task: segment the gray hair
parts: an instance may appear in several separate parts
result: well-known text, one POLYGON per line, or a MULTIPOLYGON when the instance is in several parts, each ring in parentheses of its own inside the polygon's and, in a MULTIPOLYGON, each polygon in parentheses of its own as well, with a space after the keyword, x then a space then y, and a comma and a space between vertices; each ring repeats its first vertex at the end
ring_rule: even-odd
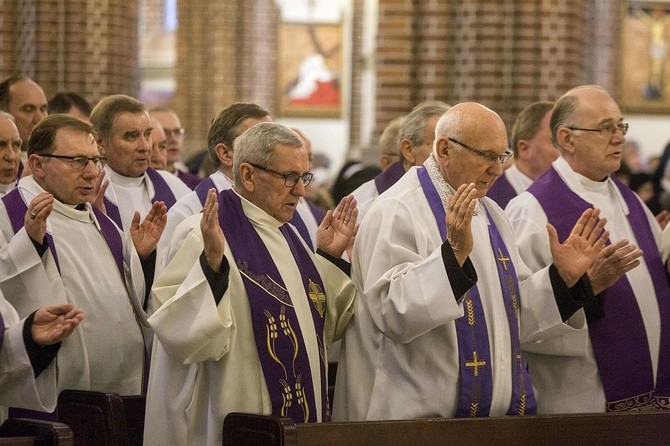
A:
POLYGON ((279 144, 289 146, 298 149, 304 147, 303 141, 297 133, 285 126, 277 123, 269 122, 263 122, 255 125, 248 129, 241 135, 235 139, 235 149, 233 153, 233 174, 235 185, 240 186, 239 170, 241 163, 252 163, 265 166, 271 161, 275 154, 274 149, 279 144))
POLYGON ((578 117, 579 100, 576 94, 579 90, 588 89, 594 89, 599 90, 609 95, 605 89, 597 85, 583 85, 571 89, 567 92, 558 100, 554 106, 550 120, 551 138, 553 143, 556 148, 563 151, 558 141, 557 134, 559 127, 565 127, 576 126, 578 117))
POLYGON ((400 129, 404 121, 404 117, 397 117, 390 122, 383 131, 380 137, 379 142, 380 150, 381 154, 393 155, 397 156, 400 152, 399 137, 400 129))
POLYGON ((415 106, 409 114, 404 119, 399 131, 398 140, 401 141, 405 139, 409 140, 413 146, 420 146, 423 142, 423 134, 426 123, 429 119, 435 116, 441 116, 449 110, 450 106, 444 102, 438 101, 426 101, 415 106))
POLYGON ((90 120, 99 138, 103 140, 109 139, 112 135, 112 130, 114 118, 119 114, 126 112, 134 114, 141 114, 147 112, 146 106, 141 102, 133 97, 121 94, 115 94, 103 98, 93 109, 91 113, 90 120))
POLYGON ((13 122, 15 122, 15 117, 11 114, 5 111, 0 111, 0 118, 4 118, 9 119, 13 122))

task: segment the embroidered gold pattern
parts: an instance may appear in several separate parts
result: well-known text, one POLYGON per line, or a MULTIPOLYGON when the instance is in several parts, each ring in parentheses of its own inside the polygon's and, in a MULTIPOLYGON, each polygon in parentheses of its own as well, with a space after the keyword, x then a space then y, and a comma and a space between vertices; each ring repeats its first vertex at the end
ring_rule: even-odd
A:
POLYGON ((498 248, 498 251, 499 257, 497 258, 503 265, 504 270, 507 271, 507 267, 506 263, 512 260, 508 257, 505 257, 503 253, 501 248, 498 248))
POLYGON ((469 294, 467 294, 465 298, 465 302, 467 317, 468 324, 472 327, 475 323, 474 305, 471 298, 469 294))
POLYGON ((473 360, 471 361, 466 361, 465 364, 466 367, 469 367, 474 369, 474 376, 477 377, 479 371, 479 367, 483 367, 486 365, 486 361, 481 360, 481 362, 479 359, 476 351, 473 351, 473 360))
POLYGON ((320 315, 323 319, 325 313, 326 307, 326 296, 325 294, 318 284, 309 279, 309 287, 308 285, 309 293, 309 297, 312 302, 320 315))

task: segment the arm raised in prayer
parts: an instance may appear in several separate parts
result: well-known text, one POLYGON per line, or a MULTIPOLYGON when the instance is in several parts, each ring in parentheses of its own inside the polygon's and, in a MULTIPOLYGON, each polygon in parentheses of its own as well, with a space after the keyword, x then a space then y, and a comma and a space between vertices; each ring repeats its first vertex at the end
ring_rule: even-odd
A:
POLYGON ((140 223, 140 219, 139 212, 135 212, 131 225, 130 234, 137 253, 141 260, 148 258, 155 249, 162 234, 167 221, 167 207, 163 202, 159 201, 154 203, 144 220, 140 223))
POLYGON ((34 197, 31 201, 26 212, 24 223, 25 230, 31 239, 38 244, 43 244, 47 226, 47 220, 53 208, 54 199, 53 195, 47 192, 42 192, 34 197))
POLYGON ((477 191, 473 182, 469 184, 462 184, 453 195, 449 197, 448 206, 446 213, 446 224, 448 237, 448 241, 460 266, 462 266, 472 251, 474 244, 471 227, 472 219, 477 201, 477 191))
POLYGON ((568 238, 561 244, 559 241, 557 232, 553 225, 547 223, 547 231, 548 231, 553 262, 560 276, 569 288, 574 286, 578 281, 593 265, 600 252, 602 251, 610 232, 603 230, 607 221, 605 218, 599 219, 600 209, 586 209, 574 225, 568 238))
POLYGON ((203 207, 202 216, 200 223, 200 227, 204 242, 204 254, 208 264, 213 271, 219 272, 223 261, 225 246, 225 237, 218 220, 218 211, 217 192, 215 188, 211 188, 208 192, 205 203, 203 207))
POLYGON ((349 245, 352 238, 355 234, 358 211, 355 198, 350 195, 341 200, 334 212, 330 210, 327 212, 317 231, 317 248, 336 258, 341 257, 345 250, 349 245))

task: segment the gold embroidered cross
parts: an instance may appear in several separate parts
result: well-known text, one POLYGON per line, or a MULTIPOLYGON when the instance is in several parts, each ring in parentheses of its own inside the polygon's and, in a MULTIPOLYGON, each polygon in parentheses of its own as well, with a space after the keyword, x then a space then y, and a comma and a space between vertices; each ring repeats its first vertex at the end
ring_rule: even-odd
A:
POLYGON ((498 248, 499 257, 496 259, 500 261, 503 263, 504 270, 505 269, 506 272, 507 270, 506 262, 512 260, 508 257, 505 257, 502 252, 501 248, 498 248))
POLYGON ((466 361, 465 364, 466 367, 470 367, 474 368, 474 376, 477 377, 478 375, 478 368, 486 365, 486 361, 481 360, 481 362, 479 359, 476 351, 473 351, 473 360, 471 361, 466 361))

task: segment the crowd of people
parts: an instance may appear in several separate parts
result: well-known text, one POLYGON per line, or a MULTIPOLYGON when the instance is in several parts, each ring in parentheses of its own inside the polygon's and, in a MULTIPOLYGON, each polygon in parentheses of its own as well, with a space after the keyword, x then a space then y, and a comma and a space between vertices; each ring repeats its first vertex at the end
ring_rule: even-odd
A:
POLYGON ((306 422, 490 416, 670 409, 670 237, 663 182, 670 150, 659 160, 660 186, 655 186, 652 171, 626 140, 628 127, 615 100, 603 88, 590 84, 571 89, 555 101, 530 104, 518 116, 509 134, 499 114, 479 103, 424 102, 389 124, 381 136, 379 169, 347 162, 327 199, 315 201, 312 144, 302 132, 274 122, 268 111, 256 103, 230 103, 210 122, 206 153, 215 171, 203 179, 182 160, 185 134, 178 115, 170 108, 150 108, 130 95, 110 95, 91 106, 77 93, 58 93, 48 102, 41 86, 25 76, 13 76, 0 84, 0 404, 10 407, 7 416, 53 416, 59 391, 77 389, 146 396, 145 445, 221 444, 224 417, 232 411, 272 414, 306 422), (334 394, 329 391, 329 372, 338 363, 334 394))

